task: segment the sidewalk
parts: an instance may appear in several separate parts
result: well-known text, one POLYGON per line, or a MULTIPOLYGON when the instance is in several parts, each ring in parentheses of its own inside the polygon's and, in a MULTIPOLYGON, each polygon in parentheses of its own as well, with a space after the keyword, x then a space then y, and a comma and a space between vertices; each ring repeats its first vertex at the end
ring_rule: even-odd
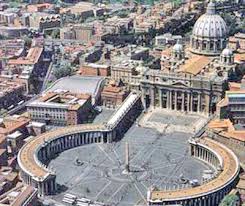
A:
POLYGON ((150 110, 146 113, 143 116, 139 121, 139 126, 149 128, 153 128, 160 132, 161 133, 171 133, 175 131, 178 132, 182 132, 189 133, 193 134, 200 129, 207 119, 206 117, 200 115, 192 114, 187 114, 175 111, 171 111, 162 109, 156 109, 154 110, 150 110), (156 120, 151 120, 151 119, 155 119, 156 120))

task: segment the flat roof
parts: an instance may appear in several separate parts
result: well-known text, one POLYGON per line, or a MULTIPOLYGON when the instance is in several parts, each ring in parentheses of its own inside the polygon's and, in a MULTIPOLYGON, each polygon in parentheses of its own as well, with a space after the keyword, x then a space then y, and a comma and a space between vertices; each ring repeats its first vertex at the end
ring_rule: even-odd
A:
POLYGON ((95 68, 100 68, 105 69, 111 67, 109 65, 105 64, 90 63, 85 63, 87 64, 83 64, 82 66, 87 66, 95 68))
POLYGON ((231 91, 233 92, 228 92, 226 93, 228 97, 245 97, 245 91, 231 91))
POLYGON ((64 104, 53 102, 43 102, 36 100, 32 102, 27 105, 27 106, 32 107, 37 107, 52 108, 67 109, 69 108, 69 105, 68 104, 64 104))
POLYGON ((19 131, 15 131, 15 132, 7 135, 8 138, 15 139, 21 136, 23 134, 19 131))
POLYGON ((41 127, 47 125, 44 123, 34 121, 30 123, 32 124, 31 125, 35 127, 41 127))

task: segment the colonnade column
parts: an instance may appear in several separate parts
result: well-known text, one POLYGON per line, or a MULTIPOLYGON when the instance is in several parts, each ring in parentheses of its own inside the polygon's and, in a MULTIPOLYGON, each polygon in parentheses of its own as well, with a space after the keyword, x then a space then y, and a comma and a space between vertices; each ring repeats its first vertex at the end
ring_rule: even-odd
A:
POLYGON ((187 112, 191 111, 190 110, 190 93, 187 93, 187 112))
POLYGON ((220 48, 217 49, 221 50, 225 47, 223 47, 223 43, 224 43, 222 39, 220 42, 220 48))
POLYGON ((53 194, 54 192, 54 187, 53 180, 51 180, 49 181, 50 189, 50 193, 53 194))
POLYGON ((198 48, 200 51, 200 49, 203 50, 203 43, 201 41, 200 44, 198 48))
POLYGON ((190 97, 190 112, 193 112, 193 96, 191 92, 190 97))
POLYGON ((45 194, 49 194, 49 189, 48 182, 44 182, 45 192, 45 194))
POLYGON ((41 196, 44 196, 45 194, 45 190, 44 183, 42 182, 40 182, 41 190, 41 196))
POLYGON ((177 110, 177 91, 173 92, 175 93, 175 101, 174 110, 177 110))
POLYGON ((50 193, 53 194, 55 192, 56 188, 56 186, 55 179, 52 179, 49 181, 50 185, 50 193))
POLYGON ((145 88, 142 88, 142 94, 141 99, 143 106, 144 109, 146 109, 146 98, 145 93, 146 95, 145 88))
POLYGON ((201 110, 201 94, 198 93, 198 99, 197 110, 198 114, 201 110))
POLYGON ((205 96, 205 110, 207 114, 209 114, 210 106, 210 97, 207 93, 205 96))
POLYGON ((181 111, 184 112, 185 98, 185 93, 183 91, 182 96, 182 98, 181 111))
POLYGON ((159 91, 159 106, 161 109, 163 105, 162 104, 162 90, 161 89, 157 90, 159 91))
POLYGON ((172 91, 170 89, 169 93, 170 91, 170 99, 169 103, 170 105, 169 106, 172 111, 172 91))
POLYGON ((42 195, 41 182, 39 182, 37 183, 38 187, 39 196, 43 196, 42 195))
POLYGON ((211 42, 209 40, 207 43, 207 50, 210 51, 211 49, 211 42))
POLYGON ((217 40, 214 40, 214 46, 213 44, 214 48, 214 52, 218 51, 217 50, 217 40))
POLYGON ((167 106, 167 109, 171 108, 170 107, 170 91, 168 89, 167 94, 167 102, 166 100, 167 104, 166 102, 167 106))
POLYGON ((104 133, 101 137, 101 143, 104 144, 104 133))
POLYGON ((154 90, 153 86, 150 90, 151 101, 151 105, 154 109, 155 105, 155 97, 154 90))

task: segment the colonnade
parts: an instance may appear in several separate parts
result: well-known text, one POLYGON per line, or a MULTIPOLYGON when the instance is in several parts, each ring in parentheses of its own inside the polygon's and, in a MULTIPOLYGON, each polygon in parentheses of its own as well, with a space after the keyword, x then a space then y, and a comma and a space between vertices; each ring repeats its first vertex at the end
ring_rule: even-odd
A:
MULTIPOLYGON (((223 182, 223 186, 211 187, 207 185, 207 190, 202 188, 198 194, 198 192, 194 195, 186 196, 187 191, 183 192, 183 197, 178 195, 174 196, 175 191, 169 192, 172 196, 168 197, 168 192, 165 193, 165 195, 161 194, 162 195, 159 199, 154 196, 155 199, 152 199, 152 194, 155 191, 149 191, 147 196, 149 206, 158 205, 156 206, 164 205, 168 205, 179 204, 183 206, 218 206, 221 201, 224 197, 226 195, 233 189, 237 181, 239 174, 239 162, 237 158, 234 153, 224 146, 222 145, 220 146, 215 144, 210 147, 206 145, 205 141, 201 143, 194 140, 189 141, 190 145, 190 155, 200 160, 205 162, 210 165, 216 170, 216 174, 222 173, 224 168, 228 166, 232 167, 233 171, 229 178, 223 182), (229 153, 230 158, 233 158, 229 161, 224 157, 228 157, 223 153, 229 153), (222 151, 218 149, 216 152, 215 146, 216 146, 220 149, 223 147, 222 151), (226 164, 232 164, 233 161, 234 166, 229 165, 223 166, 226 164), (227 160, 228 162, 223 162, 227 160)), ((204 187, 207 183, 203 182, 200 187, 204 187)), ((189 188, 191 194, 192 188, 189 188)), ((159 195, 159 191, 155 192, 159 195)), ((226 170, 232 170, 226 168, 226 170)), ((219 178, 218 176, 214 178, 219 178)), ((180 192, 179 190, 175 192, 180 192)))
POLYGON ((56 191, 56 187, 57 187, 55 179, 55 175, 54 177, 47 180, 48 181, 41 182, 43 181, 36 183, 38 184, 38 188, 37 186, 40 196, 43 196, 49 194, 54 194, 56 191))
POLYGON ((224 197, 226 195, 233 189, 234 185, 232 184, 229 185, 219 190, 216 191, 218 192, 214 192, 206 195, 202 195, 196 198, 188 198, 181 200, 168 201, 160 202, 148 202, 148 206, 154 206, 169 205, 173 205, 173 204, 185 206, 218 206, 224 197))
MULTIPOLYGON (((211 108, 210 107, 210 94, 203 93, 198 91, 193 92, 189 90, 184 90, 178 89, 180 90, 169 88, 163 88, 159 87, 157 88, 150 88, 149 95, 150 106, 154 108, 154 107, 165 108, 167 109, 179 111, 186 112, 209 113, 211 108)), ((147 96, 145 91, 144 90, 142 97, 142 101, 145 108, 147 107, 147 96)))
POLYGON ((210 150, 210 149, 203 147, 199 145, 196 145, 190 144, 190 149, 191 155, 207 163, 213 167, 214 169, 221 168, 222 168, 222 164, 223 165, 221 157, 219 159, 218 154, 215 154, 215 152, 210 150))
POLYGON ((57 188, 56 181, 56 176, 54 174, 49 176, 47 179, 43 180, 44 179, 33 178, 25 173, 23 172, 21 172, 20 175, 23 181, 27 184, 33 186, 33 187, 38 189, 38 192, 40 196, 42 196, 50 194, 54 194, 57 188))
POLYGON ((127 116, 124 117, 124 120, 117 123, 117 127, 113 130, 113 135, 117 137, 117 139, 123 137, 123 136, 126 132, 134 123, 138 116, 141 114, 142 110, 141 99, 139 98, 136 103, 136 107, 133 107, 135 108, 128 111, 127 112, 127 116))
POLYGON ((79 146, 86 144, 95 143, 109 143, 113 141, 112 136, 110 133, 93 131, 87 132, 78 133, 76 134, 66 135, 62 137, 54 139, 50 141, 43 144, 38 152, 38 159, 42 161, 44 161, 48 160, 54 156, 56 154, 64 151, 64 150, 79 146))
POLYGON ((198 112, 202 111, 201 98, 201 94, 199 93, 198 92, 196 98, 193 93, 189 92, 173 90, 167 90, 169 91, 159 89, 159 107, 161 108, 165 108, 173 110, 179 110, 183 112, 185 111, 189 112, 193 112, 194 111, 198 112))
POLYGON ((96 143, 108 143, 112 142, 114 137, 113 135, 113 131, 88 131, 72 134, 68 134, 61 137, 54 137, 54 138, 44 142, 41 146, 40 144, 39 147, 34 155, 37 157, 39 166, 48 171, 47 176, 40 178, 34 177, 28 174, 23 170, 21 170, 20 175, 23 181, 28 184, 38 189, 39 196, 54 194, 57 188, 56 181, 56 177, 55 172, 51 171, 45 164, 46 162, 55 157, 55 155, 64 151, 71 148, 87 144, 96 143))
POLYGON ((198 198, 189 199, 176 201, 169 201, 164 202, 164 204, 155 203, 151 203, 149 204, 150 206, 157 205, 157 206, 164 205, 171 205, 173 204, 185 206, 218 206, 221 201, 223 198, 232 188, 227 188, 226 190, 222 190, 218 192, 210 194, 211 195, 202 196, 198 198))

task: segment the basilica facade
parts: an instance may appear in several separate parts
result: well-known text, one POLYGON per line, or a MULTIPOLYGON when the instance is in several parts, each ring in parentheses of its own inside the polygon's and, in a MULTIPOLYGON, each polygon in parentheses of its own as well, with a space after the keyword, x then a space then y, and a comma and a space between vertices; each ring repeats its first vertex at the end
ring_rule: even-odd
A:
POLYGON ((223 90, 225 85, 225 81, 220 80, 210 80, 212 79, 196 76, 198 77, 193 77, 190 75, 179 74, 173 72, 165 73, 161 71, 155 71, 149 70, 145 75, 141 82, 142 96, 142 101, 145 108, 150 107, 156 108, 157 107, 164 108, 172 110, 176 110, 184 112, 194 112, 207 114, 211 113, 215 111, 216 102, 220 101, 223 94, 223 90))

